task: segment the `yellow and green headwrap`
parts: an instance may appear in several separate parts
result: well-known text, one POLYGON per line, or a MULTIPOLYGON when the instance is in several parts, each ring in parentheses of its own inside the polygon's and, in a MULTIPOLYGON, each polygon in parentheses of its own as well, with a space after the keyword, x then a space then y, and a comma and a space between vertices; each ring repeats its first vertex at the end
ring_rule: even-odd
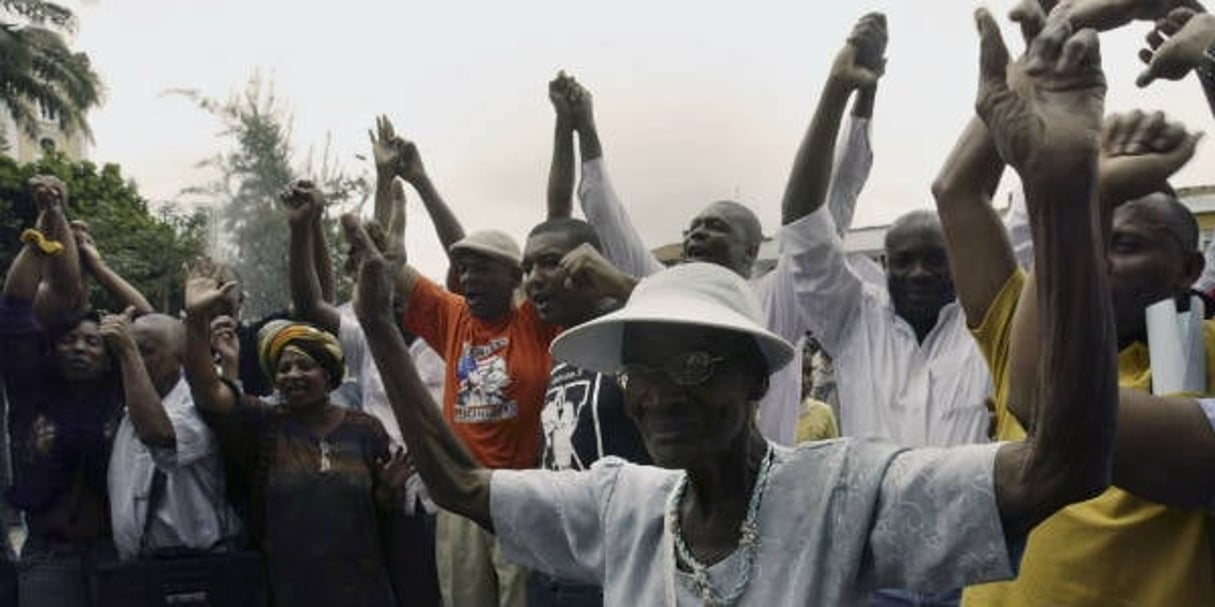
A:
POLYGON ((340 343, 332 334, 308 324, 281 320, 268 322, 259 332, 259 344, 258 351, 260 366, 268 378, 274 379, 281 355, 288 346, 298 348, 317 362, 328 373, 330 390, 340 385, 345 374, 344 359, 340 343))

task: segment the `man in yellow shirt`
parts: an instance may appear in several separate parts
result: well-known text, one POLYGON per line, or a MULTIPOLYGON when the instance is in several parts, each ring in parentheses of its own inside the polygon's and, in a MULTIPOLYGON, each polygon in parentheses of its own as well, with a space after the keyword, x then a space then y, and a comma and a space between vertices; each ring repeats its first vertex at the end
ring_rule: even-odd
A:
MULTIPOLYGON (((1107 121, 1100 162, 1099 195, 1112 220, 1107 256, 1119 343, 1120 398, 1113 468, 1114 486, 1096 498, 1067 508, 1050 517, 1030 534, 1017 581, 967 588, 964 606, 1180 606, 1215 605, 1215 583, 1209 540, 1211 532, 1207 511, 1215 494, 1215 435, 1199 401, 1188 398, 1159 398, 1151 395, 1144 315, 1144 306, 1186 292, 1203 267, 1194 219, 1171 195, 1159 193, 1168 177, 1192 157, 1196 138, 1160 117, 1137 113, 1107 121)), ((1022 296, 1027 277, 1017 268, 1004 228, 989 202, 1005 164, 981 120, 972 120, 933 187, 948 243, 958 297, 994 375, 998 440, 1024 437, 1023 425, 1032 423, 1035 411, 1021 411, 1017 404, 1031 402, 1008 382, 1010 365, 1038 365, 1032 306, 1017 306, 1038 296, 1032 287, 1022 296)), ((1215 394, 1215 328, 1208 322, 1206 337, 1208 394, 1215 394)))

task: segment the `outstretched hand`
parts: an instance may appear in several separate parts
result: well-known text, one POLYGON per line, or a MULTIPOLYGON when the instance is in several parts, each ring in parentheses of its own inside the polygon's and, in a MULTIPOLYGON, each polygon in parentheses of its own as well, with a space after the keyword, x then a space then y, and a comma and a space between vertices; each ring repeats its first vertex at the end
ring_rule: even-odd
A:
POLYGON ((229 302, 239 285, 236 281, 221 282, 219 268, 210 258, 202 258, 186 269, 185 299, 184 307, 188 317, 201 317, 209 319, 217 315, 226 313, 231 314, 229 302))
POLYGON ((357 317, 361 319, 369 319, 381 314, 392 314, 393 283, 389 275, 389 265, 383 253, 376 244, 359 218, 354 213, 348 213, 342 216, 341 221, 347 240, 350 244, 352 258, 358 259, 359 269, 353 305, 357 317))
POLYGON ((416 473, 416 469, 408 453, 401 449, 396 447, 389 456, 378 461, 378 467, 377 471, 378 485, 381 491, 379 498, 383 505, 394 508, 401 504, 407 481, 412 475, 416 473))
POLYGON ((1053 19, 1056 15, 1068 21, 1074 29, 1092 28, 1102 31, 1114 29, 1135 20, 1155 20, 1163 18, 1174 8, 1189 6, 1198 7, 1193 0, 1057 0, 1042 0, 1042 4, 1047 5, 1046 11, 1053 19))
POLYGON ((1161 111, 1149 114, 1137 110, 1126 114, 1113 115, 1107 118, 1102 136, 1099 169, 1102 197, 1110 202, 1120 203, 1141 197, 1156 191, 1167 182, 1168 178, 1183 167, 1192 157, 1202 133, 1189 134, 1181 123, 1169 122, 1161 111))
POLYGON ((374 131, 369 129, 368 133, 372 148, 375 165, 378 174, 389 177, 398 173, 401 168, 401 161, 399 139, 396 135, 393 125, 386 115, 376 116, 376 127, 374 131))
POLYGON ((582 133, 594 128, 593 94, 572 76, 568 78, 567 89, 567 96, 575 129, 582 133))
POLYGON ((557 77, 551 81, 548 86, 548 91, 549 99, 553 106, 558 120, 564 122, 569 122, 573 120, 572 108, 570 100, 570 90, 573 79, 563 71, 559 71, 557 77))
POLYGON ((1037 180, 1064 179, 1095 159, 1098 151, 1106 86, 1101 66, 1097 34, 1092 28, 1074 32, 1066 19, 1059 18, 1057 8, 1022 59, 1010 66, 1009 54, 996 23, 989 12, 981 8, 975 15, 981 39, 980 82, 976 110, 990 132, 1003 159, 1017 170, 1027 184, 1037 180))
POLYGON ((240 342, 237 331, 238 327, 236 322, 231 316, 225 315, 215 316, 210 325, 211 349, 219 355, 221 366, 228 368, 237 368, 240 354, 240 342))
POLYGON ((89 227, 87 223, 82 220, 74 220, 69 223, 77 245, 78 254, 82 262, 87 266, 94 266, 101 261, 102 258, 96 245, 95 241, 89 232, 89 227))
POLYGON ((308 224, 320 218, 325 205, 324 196, 312 181, 300 179, 289 184, 280 195, 280 199, 286 209, 289 221, 293 224, 308 224))
POLYGON ((1206 59, 1205 51, 1215 42, 1215 16, 1208 13, 1199 13, 1189 8, 1178 8, 1168 13, 1166 17, 1157 21, 1155 27, 1145 38, 1149 48, 1141 49, 1138 56, 1147 66, 1136 80, 1137 86, 1144 87, 1157 79, 1178 80, 1184 77, 1192 70, 1199 67, 1206 59))
POLYGON ((99 333, 109 350, 114 353, 119 353, 136 349, 135 341, 131 329, 131 324, 135 311, 134 307, 130 306, 122 314, 107 314, 102 317, 98 326, 99 333))
POLYGON ((33 198, 39 212, 54 210, 65 210, 68 198, 68 191, 64 182, 54 175, 42 174, 30 178, 27 182, 27 186, 33 198))
POLYGON ((837 55, 831 69, 830 80, 850 90, 863 88, 875 85, 884 72, 885 60, 883 55, 887 39, 885 15, 875 12, 864 16, 858 21, 844 46, 837 55))
POLYGON ((879 12, 872 12, 862 17, 854 27, 848 39, 848 44, 856 48, 856 64, 861 67, 875 74, 880 78, 884 71, 886 63, 885 53, 888 42, 888 33, 885 15, 879 12))

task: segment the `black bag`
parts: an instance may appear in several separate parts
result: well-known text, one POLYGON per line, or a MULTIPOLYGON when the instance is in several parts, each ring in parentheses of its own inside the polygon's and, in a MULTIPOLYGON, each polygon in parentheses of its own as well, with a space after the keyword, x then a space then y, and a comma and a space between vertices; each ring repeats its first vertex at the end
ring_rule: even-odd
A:
MULTIPOLYGON (((260 553, 253 550, 208 551, 182 548, 172 548, 141 553, 137 560, 99 565, 91 574, 93 603, 98 607, 264 607, 270 603, 264 561, 260 553)), ((164 473, 158 469, 153 476, 143 533, 146 542, 154 512, 163 498, 166 481, 164 473)))

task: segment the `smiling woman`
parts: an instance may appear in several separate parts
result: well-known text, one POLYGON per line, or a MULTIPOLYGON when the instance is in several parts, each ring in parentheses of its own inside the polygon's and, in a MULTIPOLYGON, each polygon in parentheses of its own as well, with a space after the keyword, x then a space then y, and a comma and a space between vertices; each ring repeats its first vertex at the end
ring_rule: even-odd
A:
POLYGON ((186 376, 198 407, 219 438, 220 444, 235 473, 229 482, 242 484, 247 500, 248 523, 265 552, 276 606, 327 604, 378 606, 393 604, 394 591, 383 556, 389 538, 381 535, 394 508, 400 503, 399 486, 389 481, 389 468, 402 462, 389 455, 389 439, 378 419, 367 414, 331 404, 328 393, 341 382, 345 372, 340 344, 332 334, 302 322, 274 321, 265 326, 260 336, 257 357, 264 372, 271 376, 283 404, 275 406, 241 392, 238 387, 220 379, 211 360, 210 323, 230 286, 196 268, 186 288, 186 376))

